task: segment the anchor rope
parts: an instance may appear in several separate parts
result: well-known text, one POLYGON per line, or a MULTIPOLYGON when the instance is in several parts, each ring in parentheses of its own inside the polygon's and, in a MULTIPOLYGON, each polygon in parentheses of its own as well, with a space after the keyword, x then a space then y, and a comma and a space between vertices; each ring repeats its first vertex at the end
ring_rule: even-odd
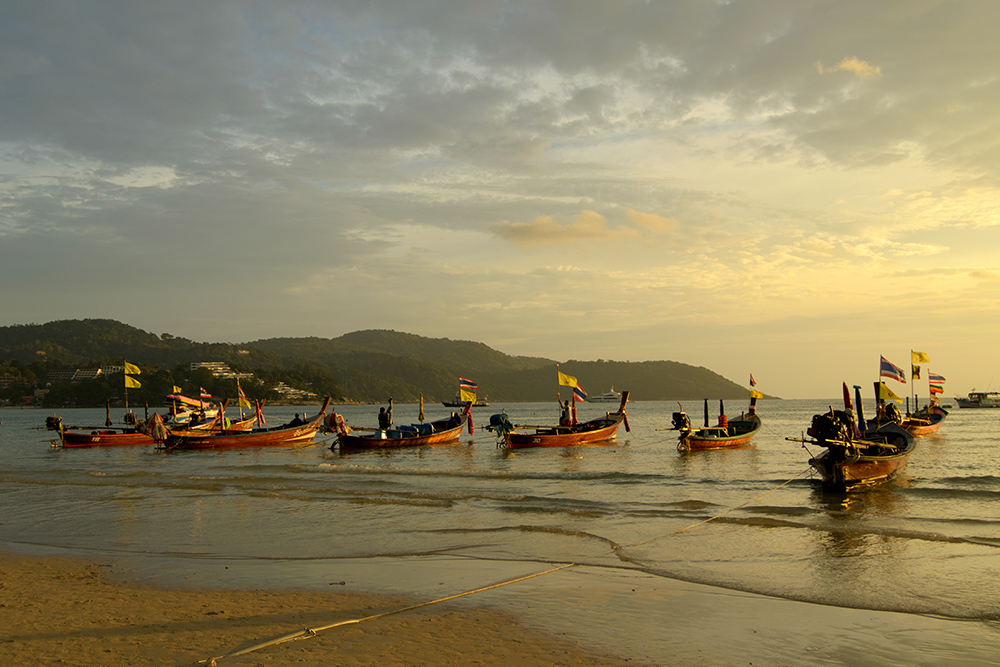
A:
MULTIPOLYGON (((198 662, 209 667, 216 667, 219 660, 235 657, 275 645, 317 636, 319 632, 339 627, 367 622, 480 593, 525 581, 584 564, 584 561, 566 563, 546 570, 515 578, 433 600, 427 601, 364 617, 336 622, 317 627, 304 629, 276 637, 242 649, 231 651, 221 656, 208 658, 198 662)), ((680 529, 661 534, 636 543, 624 546, 617 546, 597 556, 597 558, 623 550, 643 545, 665 537, 676 535, 699 526, 703 525, 753 503, 808 473, 811 468, 807 468, 779 485, 739 505, 730 508, 713 516, 680 529)))

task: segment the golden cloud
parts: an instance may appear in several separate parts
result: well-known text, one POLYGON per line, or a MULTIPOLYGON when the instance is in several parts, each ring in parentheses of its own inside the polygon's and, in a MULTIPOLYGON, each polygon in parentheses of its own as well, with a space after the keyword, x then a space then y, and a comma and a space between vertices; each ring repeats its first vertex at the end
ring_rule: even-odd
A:
POLYGON ((825 74, 840 71, 848 72, 859 78, 865 78, 880 75, 881 73, 880 67, 871 65, 865 61, 853 56, 851 57, 846 57, 836 65, 830 68, 825 68, 821 62, 816 63, 817 71, 821 74, 825 74))
POLYGON ((541 246, 556 246, 582 242, 603 242, 639 238, 638 232, 630 228, 610 228, 605 217, 595 211, 585 210, 574 217, 573 222, 563 224, 550 216, 540 216, 529 222, 505 222, 493 228, 494 233, 504 239, 517 245, 526 247, 541 246))

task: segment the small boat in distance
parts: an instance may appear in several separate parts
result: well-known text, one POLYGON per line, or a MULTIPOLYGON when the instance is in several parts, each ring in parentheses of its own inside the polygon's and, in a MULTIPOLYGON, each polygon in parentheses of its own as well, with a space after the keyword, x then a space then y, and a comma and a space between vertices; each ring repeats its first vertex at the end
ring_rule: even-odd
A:
POLYGON ((748 445, 762 427, 762 422, 756 411, 756 396, 751 396, 748 411, 737 418, 729 418, 725 415, 724 402, 720 399, 720 412, 717 425, 710 427, 709 418, 708 398, 704 403, 704 427, 693 426, 688 417, 683 411, 673 413, 671 430, 679 430, 677 450, 683 451, 734 448, 748 445))
POLYGON ((598 395, 588 395, 585 399, 586 402, 595 403, 618 403, 621 399, 621 394, 615 391, 613 385, 608 392, 598 395))
POLYGON ((858 407, 857 422, 846 383, 843 384, 845 409, 814 415, 807 433, 812 439, 785 438, 787 440, 818 445, 825 448, 823 452, 809 460, 825 487, 838 491, 851 491, 894 479, 906 465, 916 446, 916 439, 896 422, 884 422, 874 425, 864 419, 860 394, 860 388, 856 387, 856 400, 858 407))
POLYGON ((958 397, 954 397, 960 408, 1000 408, 1000 392, 993 391, 987 392, 978 392, 974 391, 969 393, 966 398, 958 397))
POLYGON ((601 417, 577 424, 550 426, 515 425, 510 423, 505 412, 492 416, 490 424, 487 429, 496 432, 501 443, 509 449, 521 448, 555 446, 569 446, 591 444, 610 440, 614 438, 621 424, 624 423, 626 431, 630 431, 625 410, 629 395, 628 390, 621 393, 621 401, 618 411, 601 417))
MULTIPOLYGON (((467 401, 462 401, 461 392, 455 394, 454 400, 448 401, 443 401, 442 404, 445 407, 450 407, 463 408, 471 402, 467 401)), ((477 398, 475 401, 471 403, 471 407, 489 407, 488 395, 483 398, 477 398)))

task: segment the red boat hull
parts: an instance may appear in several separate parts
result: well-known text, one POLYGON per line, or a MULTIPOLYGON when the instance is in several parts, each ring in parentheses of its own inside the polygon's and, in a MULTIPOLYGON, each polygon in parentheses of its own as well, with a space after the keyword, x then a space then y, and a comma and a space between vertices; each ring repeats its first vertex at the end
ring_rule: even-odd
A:
POLYGON ((916 437, 930 435, 935 433, 942 427, 948 412, 937 406, 932 406, 929 411, 928 418, 922 418, 915 416, 908 417, 902 422, 902 427, 912 435, 916 437))
POLYGON ((183 436, 170 435, 165 442, 167 449, 205 449, 247 447, 298 446, 312 443, 317 432, 322 425, 330 401, 328 397, 318 415, 300 425, 276 427, 277 428, 239 433, 231 433, 191 435, 195 431, 189 431, 183 436))
POLYGON ((746 445, 751 442, 761 428, 761 419, 754 413, 750 413, 745 419, 729 422, 728 431, 720 427, 704 429, 695 428, 681 433, 679 437, 678 450, 682 451, 691 450, 704 450, 734 448, 746 445), (730 431, 733 435, 727 435, 730 431))
POLYGON ((338 435, 338 444, 341 450, 396 448, 454 443, 458 441, 462 430, 468 422, 467 416, 463 415, 462 420, 454 427, 423 435, 407 435, 408 431, 400 430, 389 430, 380 432, 376 435, 362 435, 355 433, 338 435))
POLYGON ((534 433, 521 433, 511 432, 506 435, 506 447, 511 448, 521 448, 555 446, 571 446, 588 444, 610 440, 615 437, 624 416, 612 415, 614 423, 602 428, 579 432, 559 432, 559 427, 540 430, 534 433))
POLYGON ((81 431, 68 430, 61 432, 62 447, 89 447, 123 445, 148 445, 155 444, 155 440, 151 436, 139 431, 119 431, 99 429, 95 430, 81 431))

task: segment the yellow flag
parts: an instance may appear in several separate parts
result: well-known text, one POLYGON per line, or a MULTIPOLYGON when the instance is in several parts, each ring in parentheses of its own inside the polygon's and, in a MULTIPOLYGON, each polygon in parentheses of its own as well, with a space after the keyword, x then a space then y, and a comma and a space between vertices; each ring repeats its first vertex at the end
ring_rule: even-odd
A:
POLYGON ((135 365, 128 362, 124 362, 124 369, 127 374, 137 375, 141 373, 140 369, 135 365))
POLYGON ((567 375, 557 370, 558 376, 558 384, 567 386, 576 387, 578 383, 576 378, 572 376, 567 375))
POLYGON ((460 388, 460 398, 462 402, 476 402, 476 392, 471 392, 460 388))
POLYGON ((173 393, 178 394, 179 394, 182 392, 182 388, 175 385, 173 387, 173 393))
POLYGON ((884 400, 889 399, 897 402, 902 403, 902 399, 901 399, 888 387, 883 383, 879 382, 879 398, 884 400))
POLYGON ((135 379, 128 375, 125 375, 125 388, 138 388, 142 386, 139 381, 135 379))
POLYGON ((911 349, 912 364, 925 363, 929 363, 929 358, 927 354, 922 352, 912 351, 911 349))
POLYGON ((763 394, 761 392, 752 389, 750 392, 750 397, 752 398, 759 399, 763 398, 763 394))

